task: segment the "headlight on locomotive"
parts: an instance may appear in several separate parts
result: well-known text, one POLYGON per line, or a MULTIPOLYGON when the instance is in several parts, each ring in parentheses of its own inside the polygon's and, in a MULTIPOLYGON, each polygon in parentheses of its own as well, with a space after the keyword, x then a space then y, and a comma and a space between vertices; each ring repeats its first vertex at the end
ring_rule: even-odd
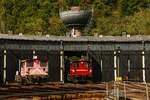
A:
POLYGON ((70 71, 73 73, 76 71, 73 69, 70 71))
POLYGON ((92 69, 90 69, 89 72, 92 73, 92 69))

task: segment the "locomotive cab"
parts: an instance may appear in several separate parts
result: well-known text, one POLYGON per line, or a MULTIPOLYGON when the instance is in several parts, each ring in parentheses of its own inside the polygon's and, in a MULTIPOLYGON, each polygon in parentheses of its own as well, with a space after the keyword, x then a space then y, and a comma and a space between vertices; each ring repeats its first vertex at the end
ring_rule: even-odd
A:
POLYGON ((70 62, 70 68, 68 76, 68 80, 71 81, 85 81, 93 79, 92 78, 92 69, 93 69, 92 65, 89 61, 85 60, 78 60, 80 61, 76 61, 70 62))

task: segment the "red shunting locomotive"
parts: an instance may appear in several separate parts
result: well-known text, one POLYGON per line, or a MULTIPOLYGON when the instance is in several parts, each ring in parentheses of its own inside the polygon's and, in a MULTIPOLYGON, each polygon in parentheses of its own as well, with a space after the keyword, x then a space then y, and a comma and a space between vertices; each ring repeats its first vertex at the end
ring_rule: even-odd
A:
POLYGON ((92 78, 93 67, 90 61, 88 61, 86 60, 82 59, 78 61, 74 61, 70 63, 70 67, 68 76, 68 80, 71 81, 76 81, 74 82, 79 81, 85 81, 93 79, 92 78))

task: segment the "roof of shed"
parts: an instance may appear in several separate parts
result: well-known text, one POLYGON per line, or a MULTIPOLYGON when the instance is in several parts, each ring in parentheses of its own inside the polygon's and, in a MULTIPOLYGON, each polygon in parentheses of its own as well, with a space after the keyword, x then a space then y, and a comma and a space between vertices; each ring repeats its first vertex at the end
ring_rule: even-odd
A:
POLYGON ((100 37, 96 36, 98 37, 94 36, 84 36, 78 37, 74 38, 76 37, 60 36, 50 36, 46 35, 48 36, 44 35, 40 36, 36 35, 16 35, 4 34, 0 34, 0 39, 13 40, 25 40, 40 41, 65 41, 69 42, 70 41, 74 42, 79 41, 79 42, 81 41, 86 42, 90 41, 88 42, 131 42, 146 41, 150 41, 150 35, 135 35, 130 37, 122 36, 104 36, 100 37))

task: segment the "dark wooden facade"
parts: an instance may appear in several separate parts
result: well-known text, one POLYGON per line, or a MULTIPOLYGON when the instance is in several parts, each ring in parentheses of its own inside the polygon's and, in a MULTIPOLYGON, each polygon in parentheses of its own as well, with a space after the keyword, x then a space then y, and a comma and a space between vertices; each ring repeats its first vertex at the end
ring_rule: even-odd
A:
POLYGON ((116 55, 119 62, 117 66, 119 66, 119 72, 120 76, 122 76, 124 80, 141 81, 143 81, 143 71, 144 70, 145 70, 145 77, 146 81, 150 82, 150 78, 148 74, 149 73, 149 69, 150 63, 149 64, 150 54, 150 36, 130 36, 132 37, 118 36, 91 37, 87 37, 85 36, 76 38, 61 36, 32 36, 6 35, 2 35, 1 33, 0 38, 0 72, 3 72, 0 74, 0 78, 1 82, 3 80, 4 58, 4 50, 6 50, 7 51, 6 56, 7 57, 6 64, 6 81, 10 82, 14 80, 15 72, 18 68, 18 59, 28 58, 32 58, 33 52, 34 51, 41 57, 46 57, 50 60, 49 63, 49 75, 50 81, 60 81, 60 51, 75 52, 82 52, 80 51, 88 52, 92 60, 95 67, 94 68, 94 74, 93 76, 94 80, 99 81, 110 81, 114 80, 114 56, 115 56, 114 52, 120 52, 116 54, 116 55), (144 69, 143 70, 143 66, 143 56, 144 54, 144 69), (143 51, 145 53, 143 54, 142 53, 143 51))

